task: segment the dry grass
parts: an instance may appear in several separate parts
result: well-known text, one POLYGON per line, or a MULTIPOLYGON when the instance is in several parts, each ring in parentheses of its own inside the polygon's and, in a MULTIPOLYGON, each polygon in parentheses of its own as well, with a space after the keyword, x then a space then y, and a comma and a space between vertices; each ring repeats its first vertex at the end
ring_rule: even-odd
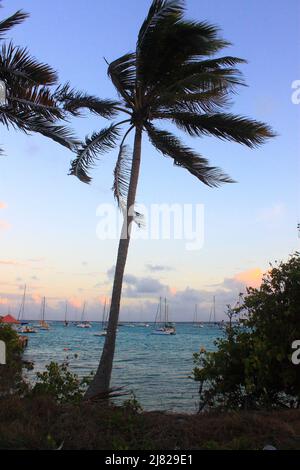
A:
POLYGON ((53 449, 61 447, 65 449, 146 450, 165 450, 180 449, 184 450, 201 449, 260 449, 267 444, 271 444, 280 449, 300 449, 300 410, 279 411, 267 412, 211 413, 200 415, 167 414, 159 412, 148 412, 138 413, 127 407, 117 407, 84 403, 80 405, 58 405, 45 396, 22 400, 13 397, 0 401, 0 449, 53 449))

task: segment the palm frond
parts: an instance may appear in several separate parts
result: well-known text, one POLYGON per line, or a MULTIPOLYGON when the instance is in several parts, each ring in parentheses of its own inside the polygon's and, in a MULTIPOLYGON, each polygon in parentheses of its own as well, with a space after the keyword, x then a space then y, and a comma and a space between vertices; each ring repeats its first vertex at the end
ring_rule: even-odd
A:
POLYGON ((232 56, 226 56, 205 60, 199 61, 199 58, 194 58, 185 65, 189 68, 190 73, 193 73, 203 71, 210 71, 218 69, 222 69, 225 67, 233 67, 237 65, 243 64, 247 64, 247 61, 244 59, 232 56))
MULTIPOLYGON (((234 141, 252 148, 262 144, 268 139, 276 136, 272 129, 264 123, 236 115, 220 113, 212 114, 206 114, 202 115, 185 112, 170 113, 169 118, 180 128, 192 136, 211 135, 224 140, 234 141)), ((168 113, 164 116, 167 117, 168 113)))
MULTIPOLYGON (((113 190, 114 196, 118 204, 118 206, 123 213, 123 214, 127 212, 127 203, 129 187, 131 173, 132 163, 132 153, 127 145, 121 144, 116 164, 114 171, 114 179, 113 190)), ((133 219, 139 227, 144 225, 144 216, 135 210, 133 219)))
POLYGON ((231 102, 229 97, 231 93, 235 93, 235 90, 238 85, 246 85, 239 70, 231 67, 223 68, 235 63, 243 63, 244 61, 238 58, 229 56, 220 59, 205 61, 200 60, 190 63, 182 65, 179 69, 167 83, 162 82, 157 85, 154 93, 155 101, 152 105, 152 110, 166 110, 167 107, 183 111, 196 112, 215 112, 222 108, 227 107, 231 102))
POLYGON ((129 147, 126 145, 121 145, 119 151, 118 157, 114 171, 114 179, 113 190, 114 196, 117 202, 120 209, 124 210, 124 206, 126 209, 130 177, 131 172, 132 158, 129 147))
POLYGON ((147 39, 147 35, 151 34, 151 32, 157 26, 158 22, 162 20, 171 16, 177 21, 182 17, 184 9, 184 2, 179 0, 153 0, 149 10, 148 14, 141 27, 138 35, 137 46, 137 50, 141 50, 144 44, 147 39))
POLYGON ((0 119, 2 123, 8 127, 11 126, 28 134, 34 132, 39 133, 66 147, 72 151, 78 143, 72 131, 65 126, 54 123, 43 117, 33 112, 16 110, 7 107, 4 112, 0 113, 0 119))
POLYGON ((18 11, 9 17, 1 21, 0 22, 0 39, 2 39, 6 32, 10 30, 13 27, 21 23, 27 18, 30 16, 26 13, 21 10, 18 10, 18 11))
POLYGON ((51 121, 64 118, 64 111, 59 107, 50 90, 48 87, 40 87, 24 88, 20 87, 15 84, 12 89, 9 90, 8 99, 8 105, 15 109, 15 112, 20 111, 28 111, 26 112, 34 111, 51 121))
MULTIPOLYGON (((131 126, 124 135, 120 145, 119 150, 118 156, 114 171, 114 181, 112 189, 114 193, 114 196, 117 201, 119 209, 123 212, 123 214, 127 213, 127 204, 131 173, 132 165, 132 153, 129 147, 124 143, 128 135, 135 126, 131 126)), ((134 211, 133 219, 137 224, 140 227, 144 225, 144 219, 143 215, 136 211, 134 211)))
POLYGON ((75 176, 84 183, 91 183, 91 178, 88 173, 95 164, 96 160, 103 154, 114 148, 116 146, 117 140, 120 136, 120 130, 117 124, 112 124, 110 126, 92 134, 91 137, 86 137, 85 142, 81 144, 81 145, 77 152, 77 157, 71 163, 70 174, 75 176))
POLYGON ((140 81, 144 86, 156 89, 161 89, 176 78, 176 76, 182 66, 194 59, 212 55, 221 49, 228 46, 228 42, 218 36, 219 31, 217 27, 206 22, 201 22, 183 21, 181 11, 178 15, 174 14, 167 15, 155 23, 154 27, 144 35, 141 47, 137 49, 138 76, 140 81))
POLYGON ((155 118, 159 118, 161 113, 183 112, 202 113, 208 113, 216 112, 229 106, 231 102, 226 91, 221 88, 217 88, 207 91, 193 93, 189 92, 181 92, 174 93, 170 92, 164 93, 160 96, 152 107, 151 117, 155 118))
POLYGON ((127 104, 132 104, 132 96, 134 92, 135 87, 136 75, 136 57, 134 53, 127 53, 116 60, 110 63, 108 67, 108 75, 111 79, 119 95, 124 99, 127 104))
POLYGON ((39 62, 34 58, 30 56, 27 49, 15 46, 11 42, 8 45, 4 44, 1 49, 0 56, 0 73, 2 78, 9 83, 11 81, 17 79, 25 83, 29 83, 32 85, 54 85, 57 81, 57 74, 49 65, 39 62))
POLYGON ((146 127, 150 140, 154 147, 164 155, 173 158, 174 164, 182 167, 198 178, 201 182, 210 187, 216 187, 224 183, 234 183, 234 181, 227 175, 222 172, 219 168, 210 166, 208 160, 199 155, 189 148, 183 145, 177 137, 166 131, 155 128, 152 124, 148 123, 147 122, 146 127))
POLYGON ((157 75, 157 71, 164 55, 164 47, 167 47, 168 42, 165 38, 170 30, 171 26, 182 19, 184 10, 184 1, 178 0, 169 0, 159 1, 154 0, 150 8, 148 15, 143 24, 139 33, 136 47, 137 61, 137 80, 143 87, 148 86, 153 82, 153 77, 157 75))
POLYGON ((74 150, 79 143, 74 134, 72 130, 71 130, 66 126, 55 124, 51 122, 47 119, 40 117, 33 116, 28 123, 28 127, 30 132, 37 132, 64 146, 70 150, 74 150))
POLYGON ((58 87, 54 94, 55 99, 60 102, 63 106, 64 110, 70 113, 74 116, 79 116, 82 110, 87 110, 95 114, 108 119, 114 117, 117 113, 116 106, 120 105, 120 103, 116 101, 110 100, 100 99, 92 95, 89 95, 83 92, 77 91, 71 88, 68 83, 64 85, 59 87, 58 87))
POLYGON ((183 65, 180 71, 171 83, 161 83, 157 85, 156 93, 162 96, 165 94, 172 94, 174 95, 184 93, 194 93, 217 92, 225 93, 229 94, 234 93, 237 86, 245 85, 245 83, 240 72, 236 69, 218 69, 211 71, 202 71, 191 73, 185 69, 185 65, 183 65))

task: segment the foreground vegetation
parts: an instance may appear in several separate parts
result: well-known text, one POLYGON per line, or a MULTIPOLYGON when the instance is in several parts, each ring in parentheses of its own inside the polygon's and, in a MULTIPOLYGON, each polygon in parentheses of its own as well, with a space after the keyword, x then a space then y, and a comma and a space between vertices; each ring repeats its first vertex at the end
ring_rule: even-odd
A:
POLYGON ((165 414, 160 412, 138 412, 135 407, 129 404, 119 407, 101 406, 97 403, 84 402, 80 404, 59 404, 45 395, 21 399, 14 396, 1 400, 0 413, 0 449, 94 449, 117 450, 230 449, 261 449, 268 443, 279 449, 300 449, 300 410, 264 412, 213 413, 198 415, 165 414))

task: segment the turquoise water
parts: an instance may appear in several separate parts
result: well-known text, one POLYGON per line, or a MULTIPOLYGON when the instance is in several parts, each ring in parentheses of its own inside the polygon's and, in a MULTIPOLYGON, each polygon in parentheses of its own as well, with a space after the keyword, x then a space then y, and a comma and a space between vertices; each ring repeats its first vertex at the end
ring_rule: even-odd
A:
MULTIPOLYGON (((194 328, 192 324, 177 324, 177 334, 173 336, 157 336, 151 334, 153 326, 147 327, 133 327, 123 326, 119 328, 112 380, 112 386, 125 386, 127 391, 133 391, 144 409, 156 409, 172 411, 194 412, 197 408, 198 392, 198 385, 190 378, 193 368, 193 353, 198 351, 203 346, 208 350, 214 350, 214 342, 217 337, 222 335, 222 330, 215 327, 194 328)), ((34 372, 44 370, 45 365, 52 361, 59 362, 68 361, 71 370, 80 376, 84 376, 96 370, 105 338, 92 336, 101 328, 101 324, 93 323, 91 329, 81 329, 72 324, 65 328, 62 323, 52 322, 50 331, 38 330, 37 334, 28 335, 29 342, 24 359, 35 362, 34 372), (63 350, 68 347, 68 351, 63 350)))

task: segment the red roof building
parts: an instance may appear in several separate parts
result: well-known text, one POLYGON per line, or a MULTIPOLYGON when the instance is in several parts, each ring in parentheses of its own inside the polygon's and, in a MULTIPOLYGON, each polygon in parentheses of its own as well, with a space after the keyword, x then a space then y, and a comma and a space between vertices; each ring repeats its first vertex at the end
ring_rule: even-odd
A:
POLYGON ((4 323, 13 324, 19 324, 20 322, 13 317, 13 316, 9 314, 7 315, 3 317, 2 316, 0 321, 4 323))

